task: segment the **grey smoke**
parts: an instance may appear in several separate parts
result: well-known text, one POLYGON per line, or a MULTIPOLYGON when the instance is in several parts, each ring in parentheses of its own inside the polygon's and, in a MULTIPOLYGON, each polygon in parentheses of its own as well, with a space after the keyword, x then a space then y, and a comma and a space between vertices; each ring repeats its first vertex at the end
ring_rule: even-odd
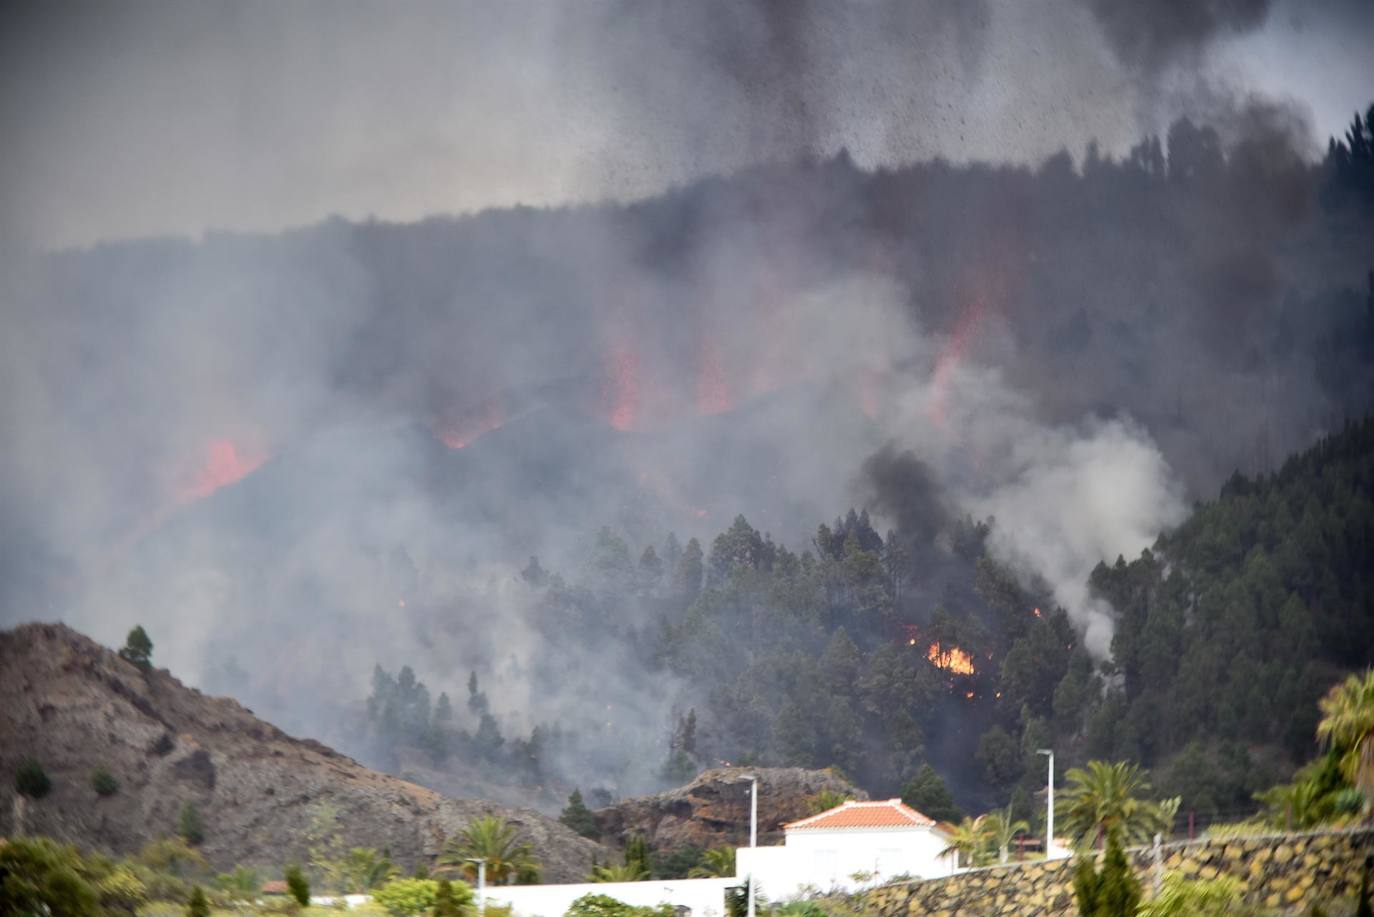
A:
POLYGON ((1128 65, 1154 71, 1185 58, 1192 63, 1208 45, 1224 36, 1245 33, 1261 26, 1270 12, 1273 0, 1110 0, 1080 0, 1092 13, 1101 26, 1115 53, 1128 65))

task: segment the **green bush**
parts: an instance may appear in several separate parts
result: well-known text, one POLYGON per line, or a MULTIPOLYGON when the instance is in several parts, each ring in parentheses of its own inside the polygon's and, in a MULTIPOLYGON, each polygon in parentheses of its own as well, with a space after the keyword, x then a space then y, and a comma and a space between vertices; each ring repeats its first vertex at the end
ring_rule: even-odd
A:
MULTIPOLYGON (((433 879, 399 878, 391 881, 373 891, 373 898, 395 917, 406 917, 431 911, 435 905, 438 894, 439 882, 433 879)), ((472 891, 465 883, 451 883, 454 900, 459 907, 472 901, 472 891)))
POLYGON ((675 917, 676 909, 666 904, 655 907, 633 906, 607 895, 589 894, 575 900, 565 913, 565 917, 675 917))
POLYGON ((97 892, 82 875, 84 864, 80 855, 74 847, 57 843, 45 838, 17 838, 0 845, 0 914, 51 914, 72 917, 94 917, 102 913, 97 892))
POLYGON ((461 917, 462 911, 458 898, 450 881, 446 879, 440 879, 437 884, 436 895, 432 910, 433 917, 461 917))
POLYGON ((186 910, 186 917, 209 917, 210 913, 209 904, 204 892, 200 886, 195 886, 191 893, 186 910))
POLYGON ((31 757, 22 761, 16 772, 15 781, 16 790, 22 795, 35 800, 43 798, 51 791, 52 783, 40 763, 31 757))
POLYGON ((1240 909, 1244 887, 1239 880, 1229 876, 1219 876, 1211 880, 1188 880, 1178 875, 1170 875, 1164 881, 1159 893, 1155 898, 1140 905, 1137 917, 1224 917, 1235 913, 1240 909))
POLYGON ((117 780, 104 768, 97 768, 91 773, 90 780, 93 789, 100 797, 108 797, 118 793, 120 786, 117 780))
POLYGON ((198 846, 204 841, 204 832, 202 820, 198 810, 192 803, 185 803, 180 812, 178 833, 189 845, 198 846))
POLYGON ((304 873, 298 865, 292 865, 287 868, 284 875, 290 895, 301 907, 309 906, 310 896, 310 888, 309 883, 304 873))

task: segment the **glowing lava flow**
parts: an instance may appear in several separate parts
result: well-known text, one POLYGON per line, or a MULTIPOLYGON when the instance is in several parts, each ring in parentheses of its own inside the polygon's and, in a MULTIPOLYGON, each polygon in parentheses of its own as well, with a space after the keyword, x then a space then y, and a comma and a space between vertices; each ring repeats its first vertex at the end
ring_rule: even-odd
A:
POLYGON ((972 656, 957 647, 943 648, 939 642, 930 644, 926 657, 936 667, 954 674, 965 675, 974 675, 975 671, 972 656))
POLYGON ((640 359, 627 345, 616 346, 612 354, 603 391, 605 402, 607 422, 617 430, 633 430, 638 418, 640 403, 640 359))
POLYGON ((507 422, 507 416, 502 400, 495 399, 486 403, 481 410, 457 422, 443 426, 437 432, 440 441, 453 450, 463 449, 478 438, 499 428, 507 422))
POLYGON ((700 352, 696 390, 696 405, 698 413, 706 415, 723 413, 729 411, 733 405, 729 389, 718 351, 713 342, 708 339, 703 344, 700 352))
POLYGON ((949 383, 975 333, 981 324, 985 309, 985 300, 980 295, 972 299, 962 312, 952 334, 938 355, 932 377, 931 396, 928 413, 932 421, 943 426, 946 414, 946 405, 949 383))
POLYGON ((230 439, 216 439, 208 445, 204 463, 197 473, 194 480, 180 495, 184 502, 203 498, 223 487, 242 479, 262 465, 267 457, 265 453, 243 450, 230 439))

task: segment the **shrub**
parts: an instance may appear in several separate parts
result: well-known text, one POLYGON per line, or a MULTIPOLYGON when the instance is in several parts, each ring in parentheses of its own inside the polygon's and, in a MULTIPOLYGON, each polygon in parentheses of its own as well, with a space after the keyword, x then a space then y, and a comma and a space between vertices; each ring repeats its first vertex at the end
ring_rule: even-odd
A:
POLYGON ((131 912, 148 899, 148 889, 146 884, 133 869, 126 865, 120 865, 115 867, 106 875, 96 882, 96 889, 101 903, 107 911, 118 912, 131 912))
POLYGON ((308 906, 310 899, 310 888, 308 880, 299 866, 291 865, 285 871, 284 877, 287 884, 290 896, 302 907, 308 906))
MULTIPOLYGON (((373 891, 373 898, 395 917, 405 917, 429 911, 434 908, 438 892, 439 882, 433 879, 402 878, 391 881, 373 891)), ((466 891, 466 899, 457 903, 463 904, 472 899, 471 890, 464 884, 460 883, 452 888, 456 900, 466 891)))
POLYGON ((93 789, 100 797, 108 797, 118 793, 120 787, 118 782, 105 768, 98 768, 91 773, 90 782, 93 789))
POLYGON ((186 803, 182 808, 180 813, 178 833, 187 843, 193 846, 199 846, 204 840, 203 824, 198 810, 192 803, 186 803))
POLYGON ((74 917, 93 917, 101 913, 97 892, 80 874, 84 864, 74 846, 58 844, 45 838, 15 838, 0 846, 0 914, 59 914, 74 917))
POLYGON ((675 917, 676 909, 667 904, 656 907, 633 906, 607 895, 589 894, 575 900, 565 913, 565 917, 675 917))
POLYGON ((432 913, 435 917, 460 917, 462 910, 456 896, 451 882, 445 878, 438 881, 432 913))
POLYGON ((28 758, 22 762, 16 772, 15 783, 16 789, 21 795, 35 800, 43 798, 51 791, 52 783, 40 763, 36 759, 28 758))
POLYGON ((190 896, 186 910, 187 917, 209 917, 210 913, 209 905, 204 892, 198 885, 193 888, 190 896))
POLYGON ((1211 880, 1187 880, 1178 875, 1170 875, 1165 879, 1158 895, 1153 899, 1140 905, 1138 912, 1139 917, 1225 917, 1236 912, 1241 904, 1243 887, 1239 880, 1229 876, 1219 876, 1211 880))

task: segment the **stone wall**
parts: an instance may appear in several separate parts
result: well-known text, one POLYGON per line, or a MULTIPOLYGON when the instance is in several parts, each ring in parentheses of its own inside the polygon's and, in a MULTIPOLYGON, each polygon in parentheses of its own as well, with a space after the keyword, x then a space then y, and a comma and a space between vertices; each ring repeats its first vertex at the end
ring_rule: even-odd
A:
MULTIPOLYGON (((1224 873, 1240 880, 1246 888, 1245 902, 1295 914, 1304 913, 1309 906, 1357 895, 1366 858, 1374 855, 1374 829, 1350 830, 1175 843, 1161 847, 1163 875, 1178 873, 1190 878, 1213 878, 1224 873)), ((1077 914, 1071 885, 1077 860, 1069 859, 983 868, 940 879, 890 885, 870 891, 863 896, 864 911, 884 917, 914 915, 1014 915, 1018 917, 1077 914)), ((1146 847, 1127 852, 1147 895, 1155 875, 1154 852, 1146 847)))

